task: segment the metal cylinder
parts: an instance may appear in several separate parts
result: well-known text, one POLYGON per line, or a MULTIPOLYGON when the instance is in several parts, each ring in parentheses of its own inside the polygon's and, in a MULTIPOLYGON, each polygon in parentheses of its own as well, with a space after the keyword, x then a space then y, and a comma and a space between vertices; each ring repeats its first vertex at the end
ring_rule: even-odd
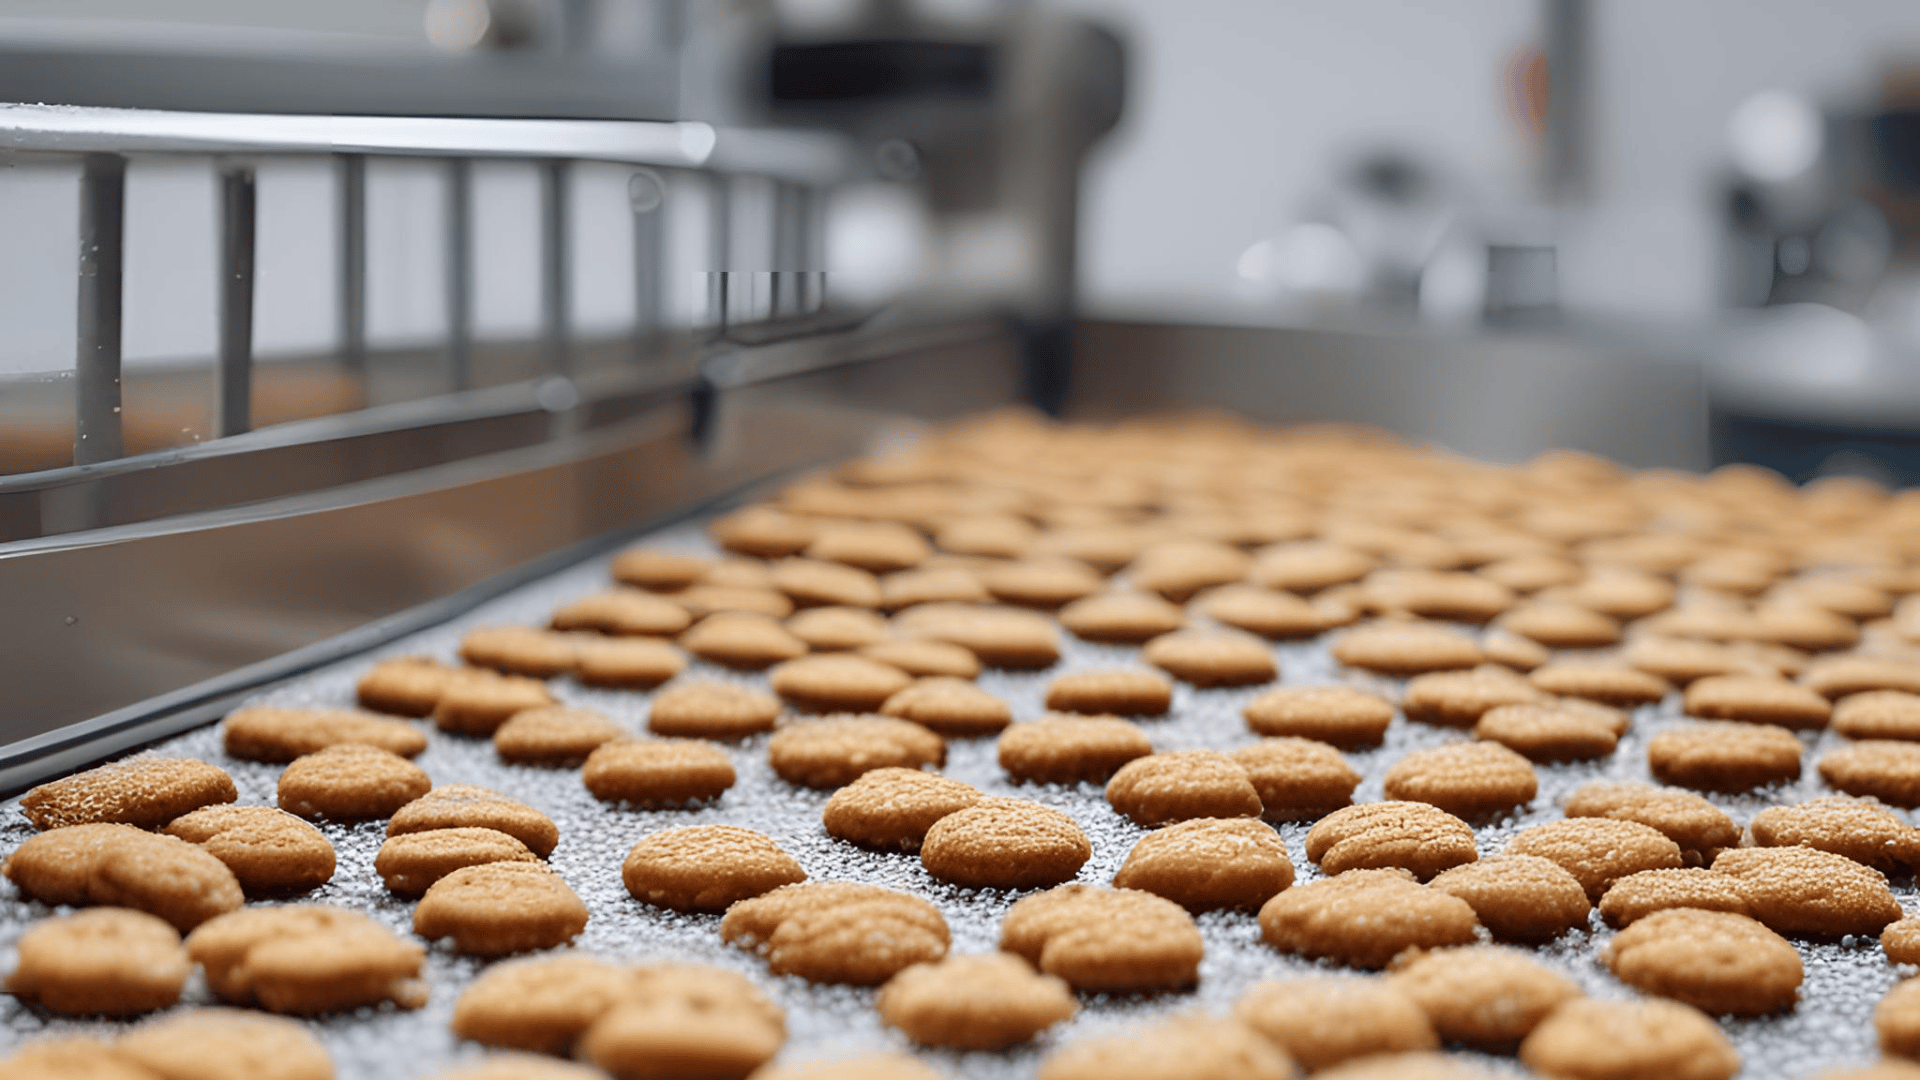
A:
POLYGON ((97 154, 86 157, 81 178, 75 375, 76 385, 75 465, 86 465, 122 457, 122 314, 125 159, 115 155, 97 154))

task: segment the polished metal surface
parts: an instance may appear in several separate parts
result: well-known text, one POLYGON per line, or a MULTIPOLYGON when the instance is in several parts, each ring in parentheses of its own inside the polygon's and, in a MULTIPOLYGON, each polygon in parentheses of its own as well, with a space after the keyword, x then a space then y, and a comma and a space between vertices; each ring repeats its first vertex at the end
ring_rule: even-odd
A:
POLYGON ((570 254, 571 205, 568 162, 562 159, 552 159, 541 162, 539 188, 541 212, 541 300, 542 348, 548 371, 563 375, 572 371, 570 329, 572 296, 570 254))
POLYGON ((471 161, 465 159, 453 159, 446 163, 446 195, 445 226, 446 252, 444 289, 446 298, 445 388, 450 391, 466 390, 472 386, 471 358, 472 342, 472 298, 474 286, 473 248, 472 177, 471 161))
POLYGON ((111 460, 122 454, 122 320, 125 183, 125 159, 111 154, 89 154, 83 166, 80 195, 76 361, 77 400, 74 460, 79 465, 111 460))
POLYGON ((252 343, 257 213, 256 178, 253 169, 236 165, 222 170, 220 177, 220 218, 218 312, 219 335, 214 420, 215 437, 224 438, 244 433, 252 429, 253 350, 252 343))
POLYGON ((364 371, 367 357, 366 324, 367 235, 366 212, 366 158, 360 155, 342 155, 338 158, 339 306, 339 349, 342 365, 350 371, 364 371))

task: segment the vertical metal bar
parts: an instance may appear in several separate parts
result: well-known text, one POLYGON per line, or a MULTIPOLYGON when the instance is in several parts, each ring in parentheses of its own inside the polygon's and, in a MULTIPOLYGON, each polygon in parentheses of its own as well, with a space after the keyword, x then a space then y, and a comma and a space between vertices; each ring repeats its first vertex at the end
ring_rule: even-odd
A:
POLYGON ((338 186, 339 272, 339 339, 342 364, 348 372, 359 380, 363 401, 366 394, 366 280, 367 258, 366 201, 366 158, 361 155, 343 155, 339 160, 338 186))
POLYGON ((571 370, 569 230, 570 226, 569 163, 566 159, 549 159, 541 163, 542 255, 541 269, 542 291, 543 353, 549 372, 567 375, 571 370))
POLYGON ((644 361, 650 357, 654 340, 662 325, 665 186, 660 176, 650 170, 638 170, 630 176, 628 187, 630 205, 633 215, 634 273, 635 296, 634 325, 636 359, 644 361))
POLYGON ((729 291, 732 260, 732 179, 724 174, 714 174, 711 179, 709 194, 710 228, 709 241, 712 270, 709 276, 708 289, 709 314, 716 335, 724 335, 729 321, 729 291))
POLYGON ((255 260, 256 186, 254 169, 239 165, 221 170, 221 229, 219 309, 219 348, 215 418, 216 438, 243 433, 251 429, 253 296, 255 260))
POLYGON ((1548 75, 1548 96, 1546 126, 1547 183, 1551 194, 1563 198, 1576 198, 1586 193, 1590 185, 1590 139, 1589 92, 1591 81, 1591 12, 1588 0, 1545 0, 1546 45, 1544 50, 1548 75))
POLYGON ((112 155, 88 155, 83 166, 80 191, 76 374, 75 464, 82 465, 112 460, 122 456, 122 313, 125 159, 112 155))
POLYGON ((800 313, 798 289, 804 258, 804 233, 802 188, 790 183, 776 182, 773 191, 772 220, 772 262, 770 282, 770 317, 777 318, 800 313))
POLYGON ((800 314, 811 314, 823 306, 825 293, 824 216, 824 199, 819 189, 812 187, 797 188, 800 265, 796 293, 796 311, 800 314))
POLYGON ((445 290, 447 333, 444 363, 444 384, 450 391, 471 389, 472 297, 473 290, 472 187, 471 161, 456 157, 447 163, 444 235, 445 241, 445 290))

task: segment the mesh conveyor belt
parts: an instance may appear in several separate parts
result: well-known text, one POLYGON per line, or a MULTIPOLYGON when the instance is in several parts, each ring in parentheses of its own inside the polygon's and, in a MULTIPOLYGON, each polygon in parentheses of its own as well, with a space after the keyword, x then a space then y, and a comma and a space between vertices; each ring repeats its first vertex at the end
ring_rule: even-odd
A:
MULTIPOLYGON (((557 821, 562 839, 550 862, 585 900, 592 914, 578 948, 625 961, 696 960, 746 972, 787 1010, 789 1059, 911 1047, 902 1035, 880 1025, 870 989, 822 986, 768 974, 764 961, 720 942, 717 916, 675 914, 640 904, 621 885, 620 862, 637 838, 670 826, 724 822, 763 830, 797 858, 812 879, 868 881, 925 895, 945 912, 957 953, 992 950, 1011 895, 951 888, 932 881, 914 856, 868 853, 829 838, 820 824, 827 793, 796 789, 771 774, 763 736, 729 748, 739 780, 716 805, 695 811, 634 812, 603 805, 585 791, 578 768, 550 770, 502 764, 487 741, 434 733, 419 761, 437 784, 460 782, 487 786, 536 806, 557 821)), ((1747 1078, 1808 1078, 1826 1066, 1864 1064, 1878 1058, 1871 1009, 1900 976, 1872 938, 1831 943, 1795 942, 1807 969, 1800 1007, 1783 1017, 1722 1022, 1744 1056, 1747 1078)), ((1208 948, 1197 992, 1141 998, 1086 997, 1078 1019, 1009 1054, 920 1051, 938 1070, 956 1077, 1031 1077, 1040 1058, 1063 1041, 1179 1010, 1224 1011, 1257 980, 1335 969, 1277 953, 1263 943, 1251 913, 1212 913, 1198 918, 1208 948)), ((414 1080, 483 1052, 455 1040, 448 1027, 454 1000, 484 965, 437 947, 429 955, 432 1001, 420 1011, 366 1010, 313 1022, 345 1079, 414 1080)), ((452 660, 459 639, 476 625, 543 621, 556 606, 608 586, 607 559, 601 557, 517 590, 449 623, 272 689, 257 700, 286 705, 349 706, 355 680, 381 656, 420 653, 452 660)), ((945 773, 989 792, 1034 799, 1072 814, 1092 840, 1093 854, 1078 880, 1106 885, 1144 830, 1110 810, 1099 788, 1015 787, 998 769, 993 739, 951 740, 945 773)), ((1559 806, 1574 788, 1596 778, 1646 779, 1645 744, 1652 734, 1678 721, 1678 694, 1659 707, 1642 708, 1615 755, 1594 763, 1539 766, 1540 795, 1526 812, 1476 830, 1482 855, 1495 853, 1518 829, 1561 817, 1559 806)), ((335 878, 305 899, 362 908, 402 933, 409 933, 412 903, 390 896, 371 867, 386 823, 323 824, 339 855, 335 878)), ((1198 690, 1178 684, 1170 717, 1142 722, 1156 749, 1234 748, 1254 741, 1238 710, 1264 688, 1198 690)), ((1038 717, 1046 683, 1061 670, 1142 665, 1136 648, 1087 644, 1062 632, 1063 661, 1048 672, 982 674, 980 685, 1012 703, 1017 720, 1038 717)), ((215 724, 166 741, 157 750, 213 761, 234 775, 242 804, 274 804, 279 767, 224 756, 215 724)), ((1595 958, 1610 933, 1595 911, 1592 934, 1570 934, 1539 954, 1596 997, 1632 996, 1595 958)), ((1348 757, 1365 775, 1355 801, 1378 801, 1386 768, 1410 750, 1461 738, 1458 732, 1396 720, 1383 747, 1348 757)), ((1390 682, 1336 666, 1322 641, 1275 646, 1283 683, 1347 682, 1393 692, 1390 682)), ((0 1051, 45 1032, 111 1032, 121 1025, 56 1019, 0 996, 0 1051)), ((601 710, 636 732, 643 731, 648 694, 587 688, 561 678, 552 687, 563 703, 601 710)), ((1822 733, 1807 757, 1806 779, 1770 794, 1711 798, 1743 823, 1764 806, 1830 793, 1811 765, 1838 737, 1822 733)), ((10 943, 47 910, 0 883, 0 939, 10 943)), ((647 542, 670 550, 711 551, 697 521, 656 533, 647 542)), ((0 810, 0 842, 9 851, 32 833, 15 800, 0 810)), ((1321 876, 1303 854, 1306 825, 1279 826, 1302 883, 1321 876)), ((716 678, 765 686, 765 675, 742 675, 697 661, 681 679, 716 678)), ((1906 911, 1920 911, 1912 880, 1894 886, 1906 911)), ((185 1000, 211 1004, 212 997, 196 974, 185 1000)), ((1523 1075, 1512 1059, 1483 1058, 1497 1070, 1523 1075)))

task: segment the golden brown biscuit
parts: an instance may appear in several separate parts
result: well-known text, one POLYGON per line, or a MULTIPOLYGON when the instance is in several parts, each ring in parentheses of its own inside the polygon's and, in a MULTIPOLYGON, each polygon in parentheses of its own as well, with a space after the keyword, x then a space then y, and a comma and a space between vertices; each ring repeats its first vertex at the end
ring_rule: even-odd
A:
POLYGON ((1505 812, 1531 802, 1538 790, 1537 776, 1527 759, 1505 747, 1491 742, 1458 742, 1409 753, 1388 770, 1383 781, 1387 799, 1428 803, 1462 818, 1478 818, 1505 812))
POLYGON ((1052 610, 1090 596, 1106 586, 1103 576, 1085 563, 1054 556, 996 563, 983 567, 977 578, 995 600, 1012 605, 1052 610))
POLYGON ((1648 742, 1648 762, 1653 775, 1662 782, 1714 792, 1738 792, 1799 777, 1803 744, 1790 730, 1773 726, 1732 721, 1703 721, 1661 731, 1648 742))
POLYGON ((849 842, 882 848, 918 851, 929 829, 942 818, 980 803, 986 797, 973 786, 918 769, 888 767, 871 770, 834 793, 823 809, 823 824, 828 834, 849 842))
POLYGON ((1190 915, 1176 903, 1142 891, 1069 884, 1021 899, 1010 908, 1002 922, 1000 947, 1031 962, 1042 972, 1060 977, 1082 993, 1143 993, 1186 988, 1196 983, 1205 945, 1190 915))
POLYGON ((498 862, 458 869, 430 886, 414 910, 413 931, 428 940, 452 938, 457 952, 486 957, 554 947, 567 943, 582 931, 588 920, 588 910, 565 881, 542 863, 498 862))
POLYGON ((1830 699, 1878 691, 1920 693, 1920 666, 1909 660, 1870 656, 1841 655, 1821 658, 1812 662, 1801 675, 1802 685, 1830 699))
POLYGON ((999 1050, 1027 1041, 1046 1028, 1073 1018, 1079 1007, 1067 985, 1056 977, 1037 973, 1025 960, 1005 952, 982 956, 948 956, 937 963, 919 964, 902 970, 883 986, 874 1004, 882 1020, 923 1044, 964 1049, 999 1050))
POLYGON ((1677 908, 1694 909, 1749 915, 1752 911, 1746 900, 1744 887, 1737 878, 1698 867, 1649 870, 1627 875, 1617 880, 1602 897, 1598 906, 1603 918, 1610 926, 1623 927, 1656 912, 1677 908))
POLYGON ((1740 829, 1725 812, 1693 792, 1638 783, 1598 781, 1581 786, 1568 800, 1565 811, 1568 818, 1597 817, 1636 822, 1655 828, 1676 842, 1691 862, 1707 864, 1720 849, 1739 844, 1740 829))
POLYGON ((1777 932, 1836 936, 1848 934, 1876 935, 1903 914, 1882 873, 1841 856, 1805 847, 1728 849, 1715 858, 1712 870, 1738 879, 1752 916, 1777 932))
POLYGON ((279 807, 302 817, 353 820, 388 817, 409 802, 426 794, 432 784, 426 772, 402 757, 374 747, 343 743, 300 757, 283 769, 278 784, 279 807))
POLYGON ((426 735, 405 722, 354 710, 338 709, 301 709, 251 705, 229 714, 222 727, 223 747, 230 756, 264 762, 283 763, 327 747, 344 743, 359 743, 374 746, 405 757, 415 756, 427 747, 426 735))
POLYGON ((896 614, 895 627, 903 636, 941 641, 966 648, 987 666, 1023 670, 1049 667, 1060 659, 1059 645, 1053 622, 1041 614, 1008 607, 943 603, 919 605, 896 614))
POLYGON ((598 799, 644 807, 676 808, 717 799, 736 782, 736 773, 726 752, 702 741, 678 739, 646 739, 610 742, 594 750, 583 765, 582 778, 587 789, 598 799))
POLYGON ((767 1065, 753 1074, 750 1080, 941 1080, 939 1074, 913 1057, 891 1053, 870 1054, 820 1059, 806 1062, 786 1064, 778 1063, 767 1065))
POLYGON ((162 1080, 158 1074, 118 1054, 106 1043, 83 1036, 43 1036, 21 1046, 12 1054, 0 1060, 0 1078, 7 1080, 162 1080))
POLYGON ((1130 762, 1120 768, 1106 786, 1106 797, 1115 810, 1143 826, 1151 827, 1194 818, 1258 817, 1262 811, 1261 800, 1247 773, 1231 756, 1215 751, 1186 751, 1150 755, 1130 762))
POLYGON ((1540 596, 1509 611, 1499 621, 1499 626, 1505 630, 1552 649, 1577 649, 1598 648, 1617 643, 1622 637, 1622 627, 1615 618, 1581 605, 1540 596))
POLYGON ((1274 639, 1293 639, 1315 636, 1329 627, 1322 613, 1311 604, 1291 593, 1252 585, 1226 585, 1211 591, 1201 598, 1201 610, 1216 621, 1234 628, 1274 639))
POLYGON ((749 506, 714 520, 707 527, 708 535, 725 550, 759 558, 778 558, 803 551, 812 541, 816 531, 813 523, 764 506, 749 506))
POLYGON ((935 543, 942 550, 950 553, 1006 559, 1015 559, 1024 556, 1032 547, 1038 534, 1033 525, 1021 518, 1010 514, 978 514, 946 520, 935 533, 935 543))
POLYGON ((1022 889, 1048 887, 1070 880, 1092 855, 1091 843, 1075 821, 1065 813, 1030 801, 1000 798, 984 798, 973 805, 942 817, 926 830, 920 852, 921 863, 933 878, 968 888, 1022 889))
POLYGON ((140 754, 35 787, 21 797, 20 808, 36 828, 47 829, 91 823, 121 823, 151 830, 200 807, 233 802, 238 795, 231 777, 218 767, 196 760, 140 754))
POLYGON ((1301 738, 1269 738, 1235 751, 1231 757, 1246 773, 1262 803, 1264 817, 1275 820, 1312 820, 1351 804, 1352 792, 1362 777, 1331 745, 1301 738))
POLYGON ((809 558, 786 558, 773 565, 770 583, 799 607, 823 606, 878 607, 881 600, 879 580, 871 573, 855 566, 809 558))
POLYGON ((1646 993, 1673 998, 1715 1015, 1763 1015, 1793 1008, 1805 972, 1795 947, 1760 923, 1744 915, 1721 911, 1676 908, 1650 913, 1622 930, 1602 951, 1601 959, 1622 981, 1646 993))
POLYGON ((537 857, 518 839, 493 829, 465 827, 422 831, 389 836, 375 856, 374 867, 392 893, 408 897, 421 895, 434 883, 457 869, 496 862, 537 862, 537 857))
POLYGON ((1184 681, 1203 687, 1252 685, 1272 681, 1279 673, 1266 644, 1255 638, 1235 632, 1184 630, 1163 635, 1147 642, 1142 651, 1142 659, 1184 681))
POLYGON ((647 725, 654 734, 667 737, 712 739, 730 741, 773 730, 780 711, 778 700, 749 687, 717 682, 691 682, 662 691, 652 699, 647 725))
POLYGON ((520 711, 557 703, 544 682, 526 677, 500 674, 488 670, 470 668, 457 670, 448 680, 433 709, 433 718, 437 727, 450 733, 484 737, 490 736, 501 724, 520 711))
POLYGON ((18 942, 18 962, 5 984, 7 992, 49 1011, 62 1014, 128 1016, 170 1007, 177 1001, 193 966, 174 927, 151 914, 123 908, 97 908, 33 923, 18 942))
POLYGON ((1569 929, 1588 927, 1591 905, 1582 886, 1568 871, 1548 859, 1525 855, 1496 855, 1441 872, 1428 883, 1432 888, 1464 900, 1473 908, 1477 917, 1495 938, 1534 944, 1553 939, 1569 929))
POLYGON ((1816 729, 1826 726, 1832 710, 1827 700, 1811 690, 1772 676, 1736 674, 1704 677, 1694 682, 1685 691, 1685 711, 1697 717, 1748 721, 1798 729, 1816 729))
POLYGON ((809 656, 781 663, 770 672, 773 691, 795 708, 817 712, 877 710, 890 697, 912 684, 912 678, 897 668, 858 656, 837 654, 809 656))
POLYGON ((1304 1068, 1317 1073, 1351 1059, 1387 1060, 1375 1056, 1437 1050, 1440 1042, 1423 1010, 1389 979, 1333 976, 1262 982, 1248 991, 1234 1007, 1234 1015, 1284 1050, 1304 1068))
POLYGON ((414 656, 402 656, 381 661, 360 678, 356 687, 356 699, 361 706, 379 712, 416 717, 428 716, 458 669, 429 658, 414 656))
POLYGON ((1815 1080, 1920 1080, 1920 1065, 1897 1059, 1885 1059, 1873 1065, 1859 1068, 1828 1069, 1816 1075, 1815 1080))
POLYGON ((1127 567, 1127 578, 1133 585, 1159 594, 1172 602, 1182 602, 1204 589, 1241 580, 1252 567, 1253 559, 1243 551, 1228 545, 1212 541, 1188 539, 1174 539, 1151 544, 1127 567))
POLYGON ((1431 948, 1472 943, 1479 923, 1467 902, 1418 883, 1410 872, 1399 868, 1353 870, 1278 893, 1258 913, 1264 939, 1276 949, 1309 957, 1325 957, 1359 967, 1379 969, 1407 948, 1431 948))
POLYGON ((648 638, 595 638, 576 643, 575 678, 584 685, 628 689, 650 689, 673 678, 685 670, 688 661, 679 649, 668 643, 648 638))
POLYGON ((1374 569, 1376 561, 1373 557, 1350 547, 1315 541, 1282 544, 1265 549, 1259 555, 1248 576, 1256 583, 1269 588, 1305 594, 1360 580, 1374 569))
POLYGON ((1507 705, 1487 711, 1474 726, 1474 737, 1501 745, 1535 762, 1587 760, 1612 754, 1627 726, 1625 716, 1617 711, 1576 699, 1566 699, 1554 702, 1507 705))
POLYGON ((1482 662, 1484 654, 1473 640, 1441 624, 1416 621, 1385 620, 1365 625, 1342 635, 1333 645, 1332 654, 1341 664, 1390 676, 1403 677, 1438 671, 1471 668, 1482 662))
POLYGON ((1242 714, 1250 730, 1265 736, 1291 736, 1312 739, 1346 750, 1379 745, 1393 717, 1393 705, 1377 695, 1342 686, 1289 686, 1268 690, 1243 707, 1242 714))
POLYGON ((1715 1023, 1696 1009, 1676 1002, 1658 999, 1619 1001, 1580 999, 1565 1003, 1538 1026, 1519 1047, 1520 1060, 1539 1074, 1571 1080, 1628 1080, 1655 1076, 1676 1080, 1731 1080, 1741 1070, 1741 1057, 1715 1023))
POLYGON ((551 819, 534 808, 487 789, 472 785, 454 784, 439 787, 408 804, 392 815, 387 830, 389 836, 435 829, 470 827, 490 828, 507 834, 519 840, 538 857, 545 859, 551 854, 558 841, 558 829, 551 819))
POLYGON ((1880 937, 1881 944, 1891 962, 1903 964, 1920 964, 1920 917, 1907 916, 1888 925, 1883 931, 1880 937))
POLYGON ((622 879, 630 895, 642 902, 679 911, 721 912, 735 902, 805 880, 806 875, 797 862, 768 836, 757 831, 726 825, 710 825, 663 830, 642 838, 630 850, 622 865, 622 879))
POLYGON ((1453 727, 1470 727, 1490 710, 1503 706, 1543 701, 1545 697, 1530 685, 1525 678, 1503 667, 1484 665, 1470 670, 1435 672, 1418 676, 1408 682, 1400 705, 1408 720, 1453 727))
POLYGON ((544 679, 568 673, 573 670, 577 661, 577 635, 539 627, 520 625, 497 625, 478 628, 468 633, 462 640, 459 651, 462 660, 472 666, 544 679))
POLYGON ((1568 697, 1586 699, 1617 707, 1630 707, 1658 702, 1672 689, 1664 680, 1643 671, 1617 664, 1581 661, 1550 663, 1531 672, 1527 677, 1535 688, 1547 693, 1568 697))
POLYGON ((1047 714, 1038 721, 1011 725, 997 741, 998 762, 1015 782, 1054 783, 1105 782, 1126 763, 1153 753, 1149 739, 1137 726, 1117 717, 1047 714))
POLYGON ((1041 1065, 1038 1080, 1177 1080, 1184 1077, 1215 1077, 1234 1080, 1290 1080, 1295 1071, 1291 1060, 1280 1049, 1237 1020, 1194 1014, 1174 1017, 1097 1038, 1078 1040, 1051 1054, 1041 1065))
POLYGON ((693 620, 685 608, 670 600, 638 589, 616 588, 569 603, 556 610, 550 618, 551 629, 562 631, 587 631, 624 636, 670 637, 686 629, 693 620))
POLYGON ((357 911, 324 904, 238 910, 203 924, 188 937, 185 945, 191 958, 205 967, 208 984, 222 1000, 288 1014, 317 1014, 337 1012, 393 1001, 403 1008, 416 1008, 427 1002, 428 984, 420 977, 426 949, 357 911))
POLYGON ((784 619, 794 612, 794 604, 790 599, 770 587, 770 574, 763 570, 758 570, 758 584, 751 586, 710 583, 697 584, 673 595, 674 602, 685 608, 696 621, 703 621, 717 613, 754 614, 776 620, 784 619))
POLYGON ((1150 538, 1144 530, 1115 525, 1107 515, 1099 515, 1082 525, 1056 521, 1053 527, 1038 536, 1032 549, 1034 553, 1056 555, 1081 561, 1106 574, 1112 574, 1133 561, 1144 548, 1150 538))
POLYGON ((1920 695, 1900 691, 1882 690, 1862 693, 1847 697, 1835 704, 1831 724, 1834 731, 1851 739, 1920 741, 1920 695))
POLYGON ((1172 685, 1163 675, 1140 669, 1123 669, 1073 672, 1057 676, 1048 686, 1045 699, 1047 709, 1071 713, 1156 716, 1165 714, 1171 706, 1172 685))
POLYGON ((900 571, 919 565, 931 554, 931 549, 919 533, 901 524, 881 521, 845 522, 836 521, 820 525, 805 552, 806 558, 843 564, 876 573, 900 571))
POLYGON ((1505 947, 1475 945, 1408 954, 1395 964, 1389 980, 1420 1005, 1442 1040, 1495 1051, 1515 1045, 1562 1003, 1582 996, 1575 983, 1520 951, 1505 947))
POLYGON ((879 606, 889 612, 924 604, 978 604, 988 602, 991 598, 975 572, 957 566, 923 567, 918 569, 890 574, 880 580, 881 598, 879 606))
POLYGON ((505 761, 518 764, 547 765, 568 765, 580 763, 599 746, 629 736, 625 729, 602 714, 591 710, 558 706, 525 710, 516 714, 495 731, 492 740, 497 754, 505 761))
POLYGON ((758 670, 805 656, 808 651, 807 645, 772 618, 764 614, 744 612, 720 612, 707 617, 678 638, 679 644, 698 657, 724 666, 745 670, 758 670))
POLYGON ((1672 583, 1656 573, 1643 573, 1614 568, 1596 568, 1585 579, 1567 589, 1567 598, 1572 602, 1619 619, 1639 619, 1666 609, 1672 605, 1677 591, 1672 583))
POLYGON ((1514 605, 1516 598, 1512 590, 1490 579, 1465 572, 1393 568, 1374 571, 1360 584, 1364 601, 1371 609, 1389 614, 1403 614, 1455 622, 1482 623, 1489 621, 1514 605))
POLYGON ((1686 686, 1697 680, 1713 676, 1734 674, 1748 670, 1749 665, 1733 648, 1715 642, 1679 637, 1664 637, 1650 634, 1637 636, 1628 642, 1620 658, 1631 666, 1677 685, 1686 686))
POLYGON ((1858 643, 1860 635, 1856 624, 1848 617, 1790 600, 1779 600, 1766 603, 1755 609, 1747 631, 1754 640, 1813 651, 1847 649, 1858 643))
POLYGON ((1453 815, 1424 802, 1393 801, 1352 806, 1327 815, 1310 830, 1305 840, 1306 855, 1331 876, 1357 869, 1404 868, 1423 881, 1448 868, 1475 861, 1477 854, 1472 828, 1453 815))
POLYGON ((1597 902, 1617 879, 1646 870, 1681 867, 1684 863, 1678 845, 1656 829, 1636 822, 1603 818, 1574 818, 1530 827, 1513 836, 1503 851, 1508 854, 1533 855, 1558 863, 1580 882, 1590 901, 1597 902))
POLYGON ((1920 746, 1905 741, 1868 740, 1841 747, 1826 754, 1819 763, 1820 775, 1835 788, 1852 795, 1874 798, 1905 809, 1920 806, 1920 746))
POLYGON ((300 1024, 281 1018, 225 1008, 203 1008, 174 1013, 128 1030, 114 1046, 115 1054, 166 1080, 334 1080, 334 1067, 324 1047, 300 1024))
POLYGON ((964 648, 943 642, 911 639, 890 639, 864 646, 857 650, 859 655, 897 668, 915 677, 946 677, 972 680, 983 670, 978 658, 964 648))
POLYGON ((776 774, 790 783, 827 790, 848 784, 872 769, 892 766, 912 768, 944 763, 945 745, 941 737, 917 724, 888 717, 844 715, 795 723, 779 729, 768 743, 768 758, 776 774))
POLYGON ((1581 578, 1581 569, 1579 564, 1555 555, 1540 553, 1515 555, 1481 566, 1477 571, 1481 576, 1498 583, 1517 593, 1532 593, 1555 586, 1572 584, 1581 578))
POLYGON ((1906 824, 1876 801, 1841 797, 1817 797, 1799 805, 1770 807, 1754 817, 1749 825, 1755 845, 1764 847, 1805 846, 1842 855, 1888 874, 1904 873, 1920 863, 1920 831, 1906 824))
POLYGON ((1912 1057, 1920 1053, 1920 981, 1908 979, 1895 985, 1875 1008, 1873 1018, 1883 1053, 1912 1057))
POLYGON ((870 609, 830 606, 810 608, 796 614, 785 622, 786 629, 810 648, 817 651, 848 651, 890 639, 891 631, 885 617, 870 609))
POLYGON ((951 936, 939 910, 923 899, 876 886, 812 882, 781 887, 765 895, 735 903, 720 924, 723 939, 738 946, 765 950, 773 973, 797 975, 813 982, 868 986, 880 984, 911 964, 936 961, 944 956, 951 936))
POLYGON ((1549 650, 1527 638, 1495 627, 1482 634, 1480 645, 1486 662, 1510 668, 1520 672, 1529 672, 1551 662, 1552 654, 1549 650))
POLYGON ((920 679, 886 699, 879 710, 882 715, 909 720, 947 737, 977 737, 995 734, 1006 728, 1012 719, 1011 708, 1003 701, 965 679, 949 677, 931 677, 920 679))
POLYGON ((1139 592, 1109 592, 1087 596, 1067 604, 1058 614, 1060 623, 1077 636, 1090 641, 1125 643, 1137 643, 1178 630, 1185 624, 1185 614, 1182 608, 1154 594, 1139 592))
POLYGON ((472 982, 456 1001, 450 1026, 457 1036, 490 1045, 555 1055, 567 1054, 588 1027, 636 988, 637 972, 576 952, 536 958, 510 961, 488 967, 472 982))
POLYGON ((673 593, 701 581, 714 566, 714 559, 640 546, 635 546, 616 553, 610 565, 611 576, 619 583, 651 591, 673 593))
POLYGON ((228 866, 244 890, 259 893, 304 892, 330 881, 336 866, 335 850, 322 832, 297 816, 276 808, 260 806, 220 806, 203 808, 174 820, 161 831, 199 846, 228 866))
POLYGON ((1194 913, 1233 907, 1252 911, 1294 882, 1294 869, 1279 835, 1268 824, 1247 818, 1202 818, 1189 820, 1151 832, 1135 844, 1114 879, 1115 888, 1135 889, 1167 898, 1194 913))
POLYGON ((211 854, 177 837, 152 834, 126 825, 98 823, 51 829, 22 843, 0 867, 25 897, 53 905, 97 905, 126 907, 156 915, 184 932, 217 915, 239 908, 245 900, 234 873, 211 854))
POLYGON ((580 1041, 579 1055, 617 1077, 691 1076, 728 1080, 743 1078, 776 1055, 786 1039, 784 1012, 737 973, 697 965, 667 964, 637 969, 631 987, 614 1005, 595 1020, 580 1041))

